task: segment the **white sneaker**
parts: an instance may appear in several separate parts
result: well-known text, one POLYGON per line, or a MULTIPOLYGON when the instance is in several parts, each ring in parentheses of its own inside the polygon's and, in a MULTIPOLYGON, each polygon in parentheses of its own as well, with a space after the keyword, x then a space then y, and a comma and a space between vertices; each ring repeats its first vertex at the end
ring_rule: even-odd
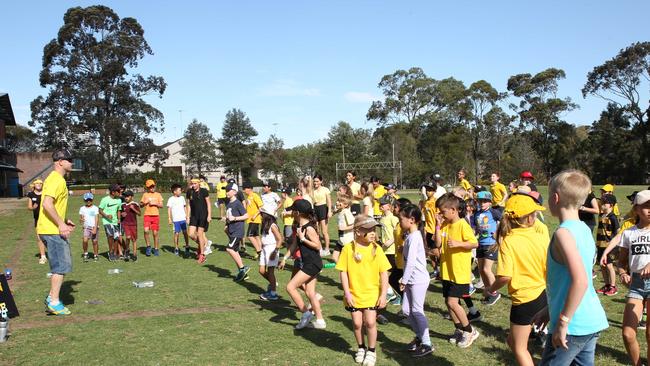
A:
POLYGON ((478 338, 479 334, 479 333, 474 326, 472 332, 467 332, 463 331, 463 333, 462 338, 458 341, 457 346, 461 348, 467 348, 478 338))
POLYGON ((454 334, 448 339, 451 344, 456 344, 461 340, 463 335, 463 331, 459 329, 455 329, 454 334))
POLYGON ((355 362, 360 364, 363 363, 366 355, 366 349, 364 348, 359 348, 356 353, 355 356, 355 362))
POLYGON ((39 259, 38 263, 42 265, 42 264, 46 264, 47 262, 47 257, 43 256, 39 259))
POLYGON ((309 323, 312 319, 314 315, 309 311, 307 311, 302 314, 300 321, 295 327, 297 330, 305 328, 309 323))
POLYGON ((310 328, 319 329, 326 329, 326 323, 324 319, 316 319, 316 320, 310 323, 309 323, 308 327, 310 328))
POLYGON ((375 366, 376 360, 376 353, 371 351, 367 351, 365 355, 365 359, 363 361, 363 366, 375 366))
POLYGON ((212 253, 212 247, 211 249, 212 241, 210 240, 208 240, 208 242, 206 246, 204 248, 203 255, 207 256, 208 255, 212 253))

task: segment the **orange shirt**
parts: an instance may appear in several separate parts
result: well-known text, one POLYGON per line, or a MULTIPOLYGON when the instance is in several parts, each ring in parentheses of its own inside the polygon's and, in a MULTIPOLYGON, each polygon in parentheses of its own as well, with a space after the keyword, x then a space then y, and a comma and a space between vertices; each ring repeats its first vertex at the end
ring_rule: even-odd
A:
MULTIPOLYGON (((152 203, 160 205, 164 204, 163 203, 163 199, 161 194, 157 192, 147 192, 143 194, 143 195, 140 201, 143 204, 148 203, 152 203)), ((144 216, 159 216, 159 208, 155 206, 149 205, 144 205, 144 216)))

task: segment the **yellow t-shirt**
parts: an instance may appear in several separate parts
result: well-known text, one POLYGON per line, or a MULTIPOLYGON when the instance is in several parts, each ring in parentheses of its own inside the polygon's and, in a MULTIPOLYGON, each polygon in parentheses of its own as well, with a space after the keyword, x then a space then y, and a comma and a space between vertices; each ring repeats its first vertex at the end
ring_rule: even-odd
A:
POLYGON ((477 243, 477 239, 472 228, 467 221, 461 218, 454 223, 444 223, 441 228, 442 245, 441 248, 441 263, 442 279, 453 282, 457 284, 469 284, 471 281, 471 268, 472 250, 460 248, 448 248, 448 240, 451 239, 456 241, 477 243))
POLYGON ((208 192, 210 191, 210 187, 208 183, 204 181, 200 181, 199 185, 201 189, 202 188, 203 188, 207 190, 208 190, 208 192))
POLYGON ((537 233, 539 233, 543 234, 546 238, 550 240, 549 230, 548 229, 547 225, 540 220, 536 219, 533 225, 533 227, 537 233))
POLYGON ((248 196, 245 202, 246 210, 249 217, 246 222, 249 223, 254 223, 261 224, 262 220, 261 214, 259 214, 259 209, 262 207, 263 203, 260 196, 256 192, 252 192, 248 196), (256 214, 257 216, 254 220, 253 218, 256 214))
POLYGON ((461 187, 467 191, 469 191, 472 187, 472 186, 467 179, 463 178, 464 179, 461 179, 459 183, 461 187))
POLYGON ((404 245, 403 231, 400 224, 398 223, 394 230, 394 234, 395 242, 394 244, 395 248, 395 264, 398 269, 404 269, 404 258, 402 253, 404 245))
POLYGON ((549 238, 542 233, 536 231, 534 227, 528 228, 518 228, 512 229, 511 233, 505 237, 499 248, 496 276, 511 277, 508 287, 508 292, 511 296, 513 305, 519 305, 536 299, 546 287, 546 264, 549 238))
POLYGON ((505 186, 501 183, 497 181, 497 182, 492 184, 490 187, 490 191, 492 195, 492 202, 493 206, 500 206, 504 207, 506 202, 502 202, 505 196, 506 196, 507 190, 505 186))
POLYGON ((342 272, 347 272, 349 281, 349 286, 356 308, 366 308, 375 306, 381 293, 380 273, 389 271, 391 266, 380 245, 375 244, 375 255, 372 254, 373 248, 373 243, 367 246, 363 246, 358 244, 349 243, 344 246, 335 268, 342 272), (354 257, 354 252, 355 248, 357 253, 361 256, 361 260, 357 262, 354 257))
MULTIPOLYGON (((283 214, 283 223, 285 226, 287 225, 292 226, 294 221, 293 214, 291 213, 283 214)), ((285 210, 290 207, 293 203, 294 201, 291 197, 287 196, 287 197, 283 202, 283 206, 282 206, 285 210)))
POLYGON ((216 186, 217 194, 217 198, 223 199, 227 198, 225 187, 226 187, 228 183, 226 182, 218 182, 216 186))
POLYGON ((314 202, 314 206, 326 205, 327 201, 326 202, 327 196, 328 196, 332 193, 331 192, 327 187, 321 186, 319 188, 314 190, 313 194, 314 202))
MULTIPOLYGON (((142 203, 153 203, 157 204, 162 205, 163 201, 162 195, 158 192, 145 192, 142 197, 140 201, 142 203)), ((144 206, 144 216, 159 216, 159 207, 148 205, 144 206)))
POLYGON ((436 211, 436 200, 433 196, 425 201, 424 202, 423 209, 425 224, 425 232, 427 233, 434 234, 436 227, 436 221, 435 217, 436 211))
MULTIPOLYGON (((52 197, 54 201, 54 207, 59 217, 65 220, 66 216, 68 196, 68 189, 64 177, 55 171, 52 171, 45 180, 43 184, 42 195, 43 199, 47 196, 52 197)), ((36 230, 39 235, 53 235, 60 234, 58 225, 45 214, 42 203, 39 208, 39 218, 36 230)))
POLYGON ((354 182, 354 180, 349 186, 353 195, 351 203, 355 204, 359 204, 360 202, 359 200, 354 198, 354 196, 358 195, 360 190, 361 186, 358 182, 354 182))
POLYGON ((620 228, 619 233, 622 233, 623 231, 635 226, 636 225, 635 221, 637 220, 633 217, 632 217, 624 220, 620 228))
MULTIPOLYGON (((388 212, 387 214, 383 216, 380 220, 381 226, 381 239, 383 243, 391 239, 394 239, 394 233, 396 226, 399 226, 399 219, 392 214, 392 212, 388 212)), ((394 243, 384 251, 386 255, 395 255, 395 243, 394 243)))
POLYGON ((383 185, 379 185, 374 189, 373 193, 374 203, 374 207, 373 212, 374 216, 381 216, 382 214, 381 209, 380 211, 379 199, 384 196, 387 192, 387 191, 383 185))

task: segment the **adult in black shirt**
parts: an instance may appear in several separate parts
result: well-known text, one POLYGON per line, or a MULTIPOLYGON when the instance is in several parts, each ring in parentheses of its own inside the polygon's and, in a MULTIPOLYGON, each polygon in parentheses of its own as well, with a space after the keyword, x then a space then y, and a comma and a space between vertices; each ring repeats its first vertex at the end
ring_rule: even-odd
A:
MULTIPOLYGON (((28 199, 28 209, 32 211, 34 220, 34 226, 36 227, 38 221, 40 210, 43 184, 43 180, 37 179, 33 183, 33 189, 27 195, 28 199)), ((47 258, 45 254, 45 246, 38 235, 36 234, 40 257, 39 260, 39 264, 43 264, 47 263, 47 258)))
POLYGON ((205 255, 211 252, 210 248, 207 248, 208 242, 206 234, 211 218, 211 207, 208 190, 200 187, 200 179, 191 179, 191 189, 187 192, 186 196, 189 202, 188 229, 188 235, 197 243, 199 248, 198 253, 198 262, 202 264, 205 260, 205 255))
POLYGON ((584 203, 579 209, 579 219, 585 223, 590 229, 592 233, 596 225, 595 215, 599 214, 598 202, 593 192, 590 192, 586 199, 584 203))

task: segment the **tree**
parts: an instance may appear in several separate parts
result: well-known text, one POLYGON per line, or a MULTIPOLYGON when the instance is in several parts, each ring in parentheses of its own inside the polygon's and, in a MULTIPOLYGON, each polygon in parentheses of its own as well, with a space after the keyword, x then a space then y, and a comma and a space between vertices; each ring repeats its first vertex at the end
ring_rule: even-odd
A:
POLYGON ((183 157, 181 160, 188 168, 188 172, 192 174, 200 174, 206 171, 212 171, 218 168, 217 143, 207 125, 200 122, 196 119, 193 119, 184 132, 183 139, 180 143, 181 148, 180 152, 183 157))
POLYGON ((153 53, 144 37, 144 30, 134 18, 121 18, 108 7, 98 5, 85 8, 77 7, 71 8, 64 14, 64 23, 57 36, 44 47, 43 66, 39 79, 41 86, 50 90, 46 97, 40 96, 31 102, 32 119, 29 124, 37 127, 38 134, 42 137, 44 150, 63 146, 81 151, 85 146, 94 145, 101 152, 99 159, 85 162, 107 176, 112 176, 116 169, 129 162, 142 163, 148 161, 152 154, 161 154, 160 150, 148 136, 153 132, 162 132, 164 122, 163 114, 145 101, 144 97, 152 93, 161 97, 167 86, 163 78, 155 76, 144 77, 138 74, 129 75, 129 71, 136 68, 140 59, 153 53))
POLYGON ((525 135, 530 139, 533 148, 542 160, 545 174, 549 177, 563 168, 562 162, 563 158, 562 154, 567 151, 567 147, 560 145, 574 140, 570 136, 564 135, 568 132, 571 133, 571 126, 561 119, 561 115, 578 107, 569 97, 562 99, 557 97, 558 81, 565 78, 565 73, 562 69, 549 68, 533 76, 527 73, 511 76, 508 81, 508 90, 512 92, 515 97, 521 98, 519 105, 511 105, 518 112, 521 125, 528 130, 525 135))
POLYGON ((490 153, 485 167, 491 171, 501 172, 504 167, 504 162, 508 153, 512 147, 512 136, 514 132, 512 124, 516 118, 503 111, 498 105, 491 108, 487 114, 485 114, 484 119, 486 126, 485 134, 487 135, 486 145, 490 147, 490 153))
MULTIPOLYGON (((326 179, 330 181, 336 181, 336 163, 347 162, 366 162, 375 160, 370 151, 370 145, 372 134, 370 129, 354 128, 348 123, 344 121, 339 121, 337 125, 331 127, 326 138, 321 141, 321 148, 318 152, 318 158, 315 173, 319 173, 326 179), (342 154, 345 149, 345 158, 342 154)), ((342 175, 337 182, 342 183, 342 175)))
POLYGON ((387 126, 379 127, 374 131, 372 139, 372 153, 379 161, 392 161, 393 155, 393 145, 394 147, 395 161, 402 161, 402 181, 399 180, 399 170, 394 169, 389 177, 386 171, 378 172, 378 176, 382 176, 384 182, 402 183, 412 187, 417 186, 422 183, 422 178, 427 174, 427 166, 420 160, 418 150, 418 143, 411 133, 408 123, 403 122, 387 126))
POLYGON ((587 76, 587 82, 582 90, 583 97, 594 95, 621 106, 633 121, 633 128, 641 140, 642 153, 638 157, 639 169, 645 172, 650 172, 650 146, 648 138, 650 131, 650 104, 642 105, 641 100, 642 96, 647 97, 648 89, 647 83, 650 79, 650 42, 640 42, 633 44, 622 50, 614 57, 603 64, 594 68, 587 76), (644 80, 646 84, 641 91, 644 80))
POLYGON ((315 171, 319 156, 318 152, 322 149, 322 142, 316 142, 297 146, 286 150, 286 161, 283 167, 283 175, 286 181, 296 182, 306 175, 313 175, 315 171))
POLYGON ((6 131, 6 142, 8 150, 14 153, 18 153, 35 152, 39 151, 38 145, 39 137, 34 131, 27 127, 19 125, 14 126, 7 126, 6 131))
POLYGON ((242 178, 250 178, 250 171, 254 167, 256 154, 258 146, 253 140, 258 134, 252 125, 249 119, 243 111, 235 108, 227 112, 222 130, 222 136, 218 141, 218 146, 221 153, 220 163, 225 169, 226 173, 234 174, 242 178))
POLYGON ((263 170, 273 175, 276 182, 280 182, 280 176, 282 176, 285 169, 286 153, 284 146, 284 141, 280 138, 273 134, 272 134, 266 142, 260 147, 260 163, 263 170))

